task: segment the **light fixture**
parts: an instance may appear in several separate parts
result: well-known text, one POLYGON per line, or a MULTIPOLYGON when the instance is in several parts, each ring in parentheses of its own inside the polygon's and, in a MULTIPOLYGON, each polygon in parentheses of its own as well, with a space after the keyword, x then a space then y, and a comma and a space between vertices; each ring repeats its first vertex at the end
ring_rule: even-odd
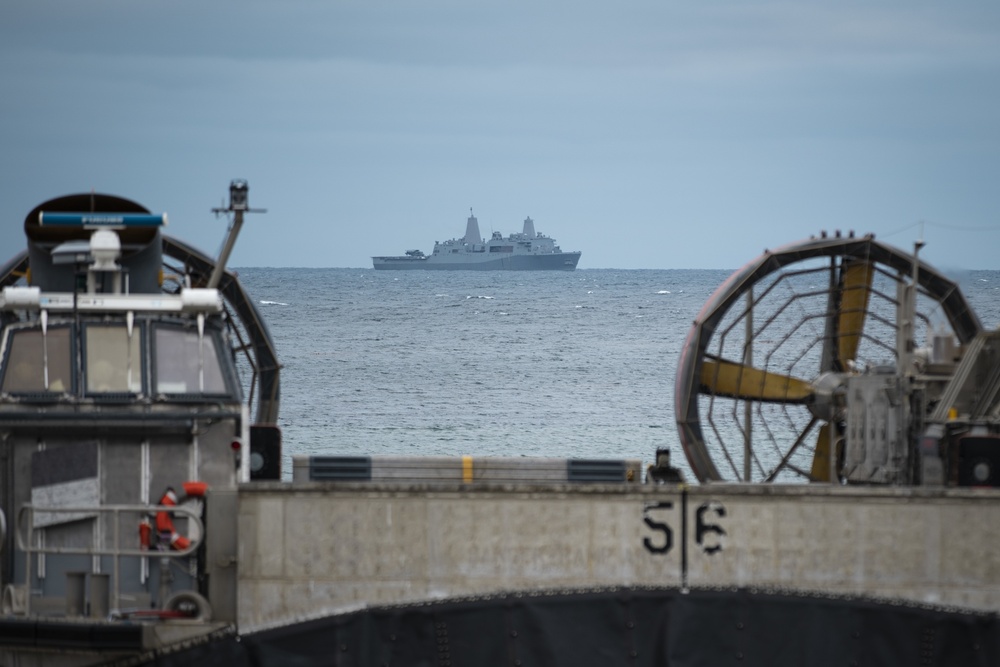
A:
POLYGON ((249 210, 248 203, 248 184, 246 180, 240 179, 234 179, 230 185, 230 203, 229 210, 234 211, 245 211, 249 210))

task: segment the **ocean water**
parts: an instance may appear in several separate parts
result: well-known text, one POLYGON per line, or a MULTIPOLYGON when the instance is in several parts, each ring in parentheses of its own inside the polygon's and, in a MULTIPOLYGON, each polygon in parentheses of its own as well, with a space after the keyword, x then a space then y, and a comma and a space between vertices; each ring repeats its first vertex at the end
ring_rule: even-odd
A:
MULTIPOLYGON (((730 270, 578 270, 574 272, 390 272, 359 269, 241 268, 238 275, 270 327, 282 366, 280 425, 283 431, 284 475, 290 477, 291 456, 300 454, 530 456, 639 459, 651 464, 657 448, 670 447, 674 462, 690 473, 679 445, 673 407, 674 381, 682 345, 699 310, 730 270)), ((954 276, 986 327, 1000 325, 1000 271, 976 271, 954 276)))

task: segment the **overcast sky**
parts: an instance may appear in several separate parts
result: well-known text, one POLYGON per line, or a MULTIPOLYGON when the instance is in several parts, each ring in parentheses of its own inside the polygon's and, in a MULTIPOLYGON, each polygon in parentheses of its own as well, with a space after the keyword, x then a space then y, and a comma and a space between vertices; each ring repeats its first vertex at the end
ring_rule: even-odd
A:
POLYGON ((735 268, 773 247, 825 230, 865 231, 906 250, 921 234, 928 244, 922 256, 939 268, 1000 269, 1000 2, 872 0, 863 2, 466 0, 400 1, 275 0, 269 1, 4 0, 0 16, 0 262, 23 246, 22 220, 35 205, 57 195, 94 190, 130 198, 170 217, 169 233, 217 254, 226 225, 209 211, 224 202, 231 178, 248 179, 251 205, 269 210, 249 220, 230 264, 237 266, 371 267, 370 256, 433 248, 433 242, 462 235, 471 206, 484 233, 519 231, 526 215, 566 250, 582 250, 581 268, 735 268))

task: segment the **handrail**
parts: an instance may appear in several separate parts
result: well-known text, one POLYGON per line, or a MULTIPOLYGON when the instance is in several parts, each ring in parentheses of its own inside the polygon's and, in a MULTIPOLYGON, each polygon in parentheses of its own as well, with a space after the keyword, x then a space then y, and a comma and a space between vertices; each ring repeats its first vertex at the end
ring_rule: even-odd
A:
MULTIPOLYGON (((119 608, 120 590, 120 572, 119 561, 121 557, 181 558, 194 553, 200 546, 205 533, 204 524, 194 509, 180 505, 169 505, 120 504, 95 506, 54 506, 38 507, 27 503, 19 508, 14 528, 17 547, 26 554, 25 585, 30 588, 32 573, 32 554, 63 554, 93 556, 105 555, 113 557, 113 597, 111 601, 112 610, 119 608), (79 547, 56 547, 32 546, 34 531, 34 517, 36 512, 52 514, 99 513, 113 513, 113 546, 109 548, 94 546, 89 548, 79 547), (164 550, 121 548, 120 517, 123 513, 146 515, 162 511, 184 514, 193 522, 195 538, 187 538, 191 541, 187 548, 178 550, 164 550)), ((30 614, 31 595, 26 595, 26 613, 30 614)))
POLYGON ((0 552, 2 552, 4 544, 6 543, 7 527, 5 514, 1 508, 0 510, 0 552))
MULTIPOLYGON (((40 507, 25 503, 19 509, 15 533, 18 548, 28 553, 125 556, 150 556, 151 549, 118 549, 117 529, 119 524, 119 515, 123 513, 150 514, 162 511, 185 514, 194 521, 197 535, 204 535, 204 526, 200 518, 193 509, 179 505, 126 505, 76 506, 40 507), (52 514, 95 513, 115 513, 115 547, 109 549, 76 547, 48 547, 30 546, 31 537, 34 531, 33 522, 35 512, 52 514), (23 524, 22 519, 30 511, 27 540, 22 532, 23 524)), ((189 555, 197 549, 201 541, 200 537, 183 550, 174 550, 158 553, 159 556, 181 557, 189 555)))

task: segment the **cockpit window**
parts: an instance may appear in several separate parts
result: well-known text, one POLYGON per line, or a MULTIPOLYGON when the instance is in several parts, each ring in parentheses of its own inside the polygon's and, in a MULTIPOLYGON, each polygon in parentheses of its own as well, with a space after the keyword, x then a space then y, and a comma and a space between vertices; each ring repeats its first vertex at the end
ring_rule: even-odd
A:
POLYGON ((124 325, 88 325, 85 332, 86 338, 86 389, 87 393, 122 392, 140 393, 142 388, 141 337, 138 327, 134 328, 130 338, 124 325))
POLYGON ((206 331, 202 337, 194 330, 169 327, 157 327, 154 332, 156 393, 167 394, 226 394, 228 391, 220 363, 216 345, 217 337, 206 331))
POLYGON ((40 328, 19 330, 12 332, 9 344, 10 348, 0 390, 7 393, 66 392, 71 391, 70 334, 69 328, 49 328, 44 336, 40 328))

